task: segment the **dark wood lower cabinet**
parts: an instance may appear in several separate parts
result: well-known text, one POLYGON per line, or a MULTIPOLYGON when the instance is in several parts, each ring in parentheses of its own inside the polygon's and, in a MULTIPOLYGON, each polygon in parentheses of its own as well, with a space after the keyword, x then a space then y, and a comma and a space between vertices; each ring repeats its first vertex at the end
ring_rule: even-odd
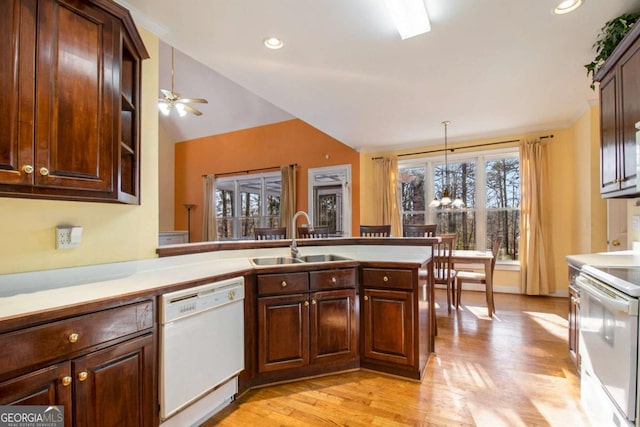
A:
POLYGON ((414 346, 413 337, 413 292, 403 291, 372 289, 365 289, 363 297, 363 344, 362 357, 389 362, 396 364, 410 365, 414 364, 413 350, 414 346))
POLYGON ((308 331, 309 305, 307 293, 290 295, 258 298, 258 371, 263 372, 307 366, 309 360, 309 335, 308 331))
POLYGON ((344 360, 349 361, 356 359, 358 347, 357 342, 357 327, 356 294, 355 289, 344 289, 340 290, 311 293, 310 328, 310 363, 321 363, 344 360))
POLYGON ((64 363, 53 365, 0 383, 0 405, 45 405, 49 406, 60 405, 64 406, 64 426, 71 426, 73 410, 72 401, 72 388, 71 365, 69 361, 64 363))
POLYGON ((156 385, 154 380, 153 345, 153 336, 149 334, 93 353, 73 361, 75 404, 75 426, 100 427, 112 427, 131 426, 150 427, 154 425, 154 409, 153 390, 156 385))

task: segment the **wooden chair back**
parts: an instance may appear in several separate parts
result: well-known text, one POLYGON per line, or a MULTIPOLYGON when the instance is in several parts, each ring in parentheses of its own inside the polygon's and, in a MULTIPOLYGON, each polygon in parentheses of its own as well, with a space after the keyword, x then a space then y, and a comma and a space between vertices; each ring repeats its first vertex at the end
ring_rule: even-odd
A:
POLYGON ((286 227, 277 227, 275 228, 254 228, 254 232, 255 240, 273 240, 286 239, 286 227))
POLYGON ((391 225, 360 225, 360 237, 390 237, 391 225))
POLYGON ((297 230, 299 238, 307 238, 311 239, 318 238, 329 238, 329 227, 315 227, 311 229, 307 227, 298 227, 297 230))
POLYGON ((451 236, 440 236, 440 242, 433 245, 433 266, 434 284, 444 284, 446 287, 448 312, 451 313, 451 306, 454 299, 454 289, 455 271, 453 270, 452 253, 455 242, 455 237, 450 235, 451 236))
POLYGON ((493 258, 491 264, 491 271, 492 277, 495 267, 498 253, 503 237, 501 236, 497 236, 494 241, 493 247, 492 248, 492 252, 493 258))
POLYGON ((436 233, 437 224, 429 224, 425 225, 403 225, 403 237, 435 237, 436 233))

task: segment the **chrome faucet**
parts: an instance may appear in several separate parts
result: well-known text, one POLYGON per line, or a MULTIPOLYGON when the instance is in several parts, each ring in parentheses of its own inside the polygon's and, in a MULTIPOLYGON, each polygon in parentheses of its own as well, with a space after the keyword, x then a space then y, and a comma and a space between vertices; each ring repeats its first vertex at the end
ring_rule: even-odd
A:
POLYGON ((312 231, 311 221, 308 215, 305 211, 299 211, 294 214, 292 219, 291 234, 291 254, 292 258, 298 258, 299 252, 297 248, 296 237, 297 232, 296 223, 297 218, 302 215, 306 218, 309 229, 309 231, 312 231))

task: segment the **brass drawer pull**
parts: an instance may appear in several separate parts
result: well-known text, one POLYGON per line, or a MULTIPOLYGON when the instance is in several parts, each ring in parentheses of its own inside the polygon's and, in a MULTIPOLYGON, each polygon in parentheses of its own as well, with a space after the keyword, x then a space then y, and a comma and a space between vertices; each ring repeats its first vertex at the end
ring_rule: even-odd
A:
POLYGON ((76 343, 78 341, 79 337, 80 336, 76 333, 71 333, 68 338, 68 341, 71 343, 76 343))
POLYGON ((41 167, 39 171, 42 176, 45 176, 49 175, 49 170, 47 168, 43 167, 41 167))
POLYGON ((315 305, 317 303, 315 299, 312 299, 311 302, 312 305, 315 305))
POLYGON ((303 305, 305 306, 309 306, 309 301, 304 301, 303 305))
POLYGON ((383 279, 384 282, 388 282, 389 280, 388 276, 384 276, 383 279))
POLYGON ((88 376, 87 372, 85 371, 78 373, 78 378, 81 382, 86 380, 88 376))
POLYGON ((32 165, 24 165, 21 170, 27 174, 29 174, 33 173, 34 169, 32 165))
POLYGON ((68 376, 66 376, 62 378, 62 385, 66 387, 70 385, 72 381, 72 377, 68 376))
POLYGON ((337 284, 337 279, 335 276, 331 278, 331 282, 335 284, 336 282, 337 284))
POLYGON ((364 297, 365 302, 366 301, 370 300, 369 299, 369 298, 366 294, 364 297))
POLYGON ((282 281, 281 283, 281 287, 283 288, 287 286, 287 282, 286 281, 282 281))

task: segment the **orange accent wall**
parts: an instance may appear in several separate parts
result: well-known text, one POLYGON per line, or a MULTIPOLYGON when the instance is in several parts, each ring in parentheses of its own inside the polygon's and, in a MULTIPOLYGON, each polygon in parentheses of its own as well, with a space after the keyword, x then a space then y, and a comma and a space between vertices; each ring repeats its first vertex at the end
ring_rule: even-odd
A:
POLYGON ((197 205, 191 212, 191 242, 202 241, 203 203, 203 183, 202 176, 208 174, 217 174, 297 163, 297 210, 308 210, 308 169, 312 168, 351 164, 352 181, 351 185, 352 203, 352 235, 358 235, 360 204, 360 155, 355 150, 304 122, 298 119, 185 141, 175 145, 175 230, 187 230, 187 212, 183 204, 188 203, 197 205))

